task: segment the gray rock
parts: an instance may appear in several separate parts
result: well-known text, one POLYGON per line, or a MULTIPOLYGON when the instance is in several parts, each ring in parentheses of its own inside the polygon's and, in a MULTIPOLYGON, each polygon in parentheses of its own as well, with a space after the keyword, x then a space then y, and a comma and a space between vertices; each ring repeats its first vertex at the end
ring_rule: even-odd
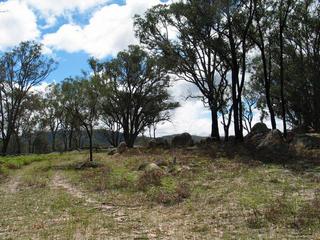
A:
POLYGON ((246 143, 255 147, 259 146, 260 144, 266 137, 271 130, 263 123, 256 123, 252 128, 251 132, 247 135, 245 137, 245 141, 246 143))
POLYGON ((147 172, 152 171, 162 171, 162 170, 159 166, 154 163, 151 163, 147 165, 146 166, 144 170, 147 172))
POLYGON ((172 140, 172 146, 175 147, 186 147, 193 146, 194 144, 194 142, 191 135, 188 133, 182 133, 184 134, 176 135, 172 140))
POLYGON ((127 150, 127 146, 125 142, 121 142, 118 147, 117 150, 117 152, 121 154, 125 152, 127 150))
POLYGON ((275 153, 280 153, 287 149, 287 145, 284 140, 282 133, 278 130, 271 130, 266 136, 260 143, 257 147, 258 150, 266 150, 275 153))
POLYGON ((169 148, 169 144, 167 140, 162 138, 157 138, 155 139, 151 139, 148 143, 148 148, 152 148, 150 149, 157 148, 169 148))
POLYGON ((307 149, 309 150, 316 149, 320 149, 320 134, 319 134, 313 133, 315 134, 296 134, 293 138, 292 142, 291 143, 294 147, 307 149))
POLYGON ((111 156, 116 154, 117 153, 117 149, 112 149, 108 152, 109 153, 107 154, 111 156))
POLYGON ((154 163, 160 167, 164 166, 168 166, 169 164, 169 162, 168 161, 163 159, 160 159, 158 160, 154 163))

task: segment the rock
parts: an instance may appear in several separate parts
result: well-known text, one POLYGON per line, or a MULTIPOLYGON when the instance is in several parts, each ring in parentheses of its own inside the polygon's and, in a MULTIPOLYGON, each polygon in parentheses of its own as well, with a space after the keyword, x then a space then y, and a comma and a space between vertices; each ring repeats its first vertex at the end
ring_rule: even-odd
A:
POLYGON ((261 133, 267 133, 271 130, 266 126, 266 124, 259 122, 261 123, 256 123, 252 128, 250 133, 254 134, 261 133))
POLYGON ((117 149, 111 149, 108 153, 108 155, 115 155, 117 153, 117 149))
POLYGON ((168 166, 169 164, 169 162, 168 161, 163 159, 160 159, 158 160, 154 163, 160 167, 164 166, 168 166))
POLYGON ((146 166, 150 163, 146 162, 144 162, 140 164, 138 168, 139 171, 145 170, 146 166))
POLYGON ((320 134, 312 133, 314 134, 296 134, 293 138, 291 142, 292 145, 297 148, 302 148, 310 150, 315 149, 320 149, 320 134))
POLYGON ((155 148, 169 148, 169 144, 167 140, 162 138, 158 138, 154 139, 151 139, 148 143, 148 148, 154 149, 155 148))
POLYGON ((120 154, 124 153, 127 149, 127 146, 125 142, 122 142, 118 145, 117 152, 120 154))
POLYGON ((147 172, 154 171, 162 171, 162 170, 159 166, 154 163, 149 163, 151 164, 147 164, 144 170, 147 172))
POLYGON ((245 141, 246 143, 255 147, 259 146, 261 142, 265 139, 267 135, 271 130, 263 123, 256 123, 252 128, 251 132, 247 135, 245 137, 245 141))
POLYGON ((81 163, 77 164, 75 168, 78 170, 80 170, 90 168, 98 168, 102 166, 102 164, 92 161, 88 161, 81 163))
POLYGON ((260 143, 257 147, 258 150, 267 150, 276 153, 283 152, 281 151, 285 150, 286 146, 282 133, 278 130, 271 130, 266 136, 260 143))
POLYGON ((182 133, 184 134, 176 135, 172 140, 172 146, 175 147, 186 147, 193 146, 194 144, 192 137, 189 133, 182 133))

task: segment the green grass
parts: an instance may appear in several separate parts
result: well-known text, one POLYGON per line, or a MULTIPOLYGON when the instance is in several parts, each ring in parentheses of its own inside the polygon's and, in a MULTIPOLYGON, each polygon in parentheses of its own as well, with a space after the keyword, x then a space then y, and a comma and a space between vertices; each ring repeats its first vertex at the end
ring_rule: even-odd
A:
POLYGON ((94 154, 95 161, 100 164, 95 168, 75 169, 78 164, 87 160, 87 153, 51 154, 1 158, 2 165, 9 175, 0 184, 0 239, 113 239, 117 238, 132 239, 213 239, 258 239, 318 239, 320 235, 320 203, 318 174, 320 167, 315 167, 306 172, 299 172, 276 165, 265 165, 261 163, 249 164, 244 162, 241 155, 234 158, 227 157, 221 152, 216 151, 216 157, 212 159, 205 153, 199 151, 191 152, 183 152, 183 150, 161 152, 139 151, 134 150, 120 156, 109 156, 105 153, 94 154), (153 162, 159 159, 164 159, 171 163, 174 155, 179 163, 173 168, 169 167, 155 180, 137 169, 142 162, 153 162), (10 163, 17 167, 10 168, 10 163), (102 208, 109 205, 113 208, 102 208), (60 182, 56 183, 57 175, 60 182))

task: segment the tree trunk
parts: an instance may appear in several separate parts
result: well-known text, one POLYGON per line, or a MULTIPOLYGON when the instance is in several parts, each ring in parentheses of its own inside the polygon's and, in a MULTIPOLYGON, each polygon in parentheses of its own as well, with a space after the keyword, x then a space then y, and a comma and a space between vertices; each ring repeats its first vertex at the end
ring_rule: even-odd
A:
POLYGON ((3 139, 2 154, 4 157, 7 153, 8 145, 9 145, 10 137, 6 137, 8 138, 3 139))
POLYGON ((211 137, 216 140, 219 141, 220 141, 219 127, 218 122, 218 114, 215 107, 211 107, 211 119, 212 117, 211 126, 211 137))
POLYGON ((283 130, 284 136, 286 139, 287 135, 286 116, 285 102, 284 91, 284 73, 283 54, 284 50, 283 41, 283 25, 281 20, 280 27, 280 86, 281 104, 282 116, 283 126, 283 130))
POLYGON ((28 153, 31 154, 32 152, 32 141, 31 137, 32 139, 31 135, 29 138, 28 136, 28 153))
POLYGON ((89 149, 90 152, 90 161, 93 161, 93 150, 92 137, 92 133, 90 133, 89 136, 90 148, 89 146, 90 150, 89 149))
POLYGON ((234 126, 235 136, 236 140, 241 141, 243 140, 243 137, 240 130, 239 117, 239 104, 237 96, 237 83, 239 82, 239 78, 238 74, 239 72, 237 69, 237 67, 233 66, 232 73, 232 92, 233 110, 234 126))
POLYGON ((19 134, 16 134, 16 138, 17 148, 17 154, 19 154, 20 156, 21 152, 21 144, 20 139, 18 135, 19 134))
POLYGON ((52 132, 52 151, 55 152, 56 150, 56 144, 55 146, 56 138, 56 133, 52 132))
POLYGON ((271 100, 270 88, 271 82, 271 69, 272 65, 271 60, 271 51, 270 49, 269 58, 269 70, 267 70, 267 60, 266 58, 264 44, 263 47, 261 50, 263 64, 264 74, 265 93, 266 97, 266 103, 269 111, 272 128, 273 130, 277 129, 275 117, 275 115, 271 100))
POLYGON ((72 146, 73 132, 73 128, 71 128, 69 135, 69 150, 73 150, 72 146))
POLYGON ((225 138, 224 137, 225 142, 228 142, 229 140, 229 127, 225 126, 224 128, 225 138))

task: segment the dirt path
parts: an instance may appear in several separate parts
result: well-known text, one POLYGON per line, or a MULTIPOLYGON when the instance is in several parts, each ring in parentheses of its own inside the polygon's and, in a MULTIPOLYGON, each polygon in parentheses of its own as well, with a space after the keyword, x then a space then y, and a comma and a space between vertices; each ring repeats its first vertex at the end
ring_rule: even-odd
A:
POLYGON ((108 210, 114 210, 116 206, 107 205, 99 202, 91 198, 86 194, 82 191, 69 183, 59 172, 55 173, 53 177, 50 185, 52 189, 62 189, 68 193, 72 196, 76 198, 84 200, 86 203, 92 205, 94 208, 108 210))

